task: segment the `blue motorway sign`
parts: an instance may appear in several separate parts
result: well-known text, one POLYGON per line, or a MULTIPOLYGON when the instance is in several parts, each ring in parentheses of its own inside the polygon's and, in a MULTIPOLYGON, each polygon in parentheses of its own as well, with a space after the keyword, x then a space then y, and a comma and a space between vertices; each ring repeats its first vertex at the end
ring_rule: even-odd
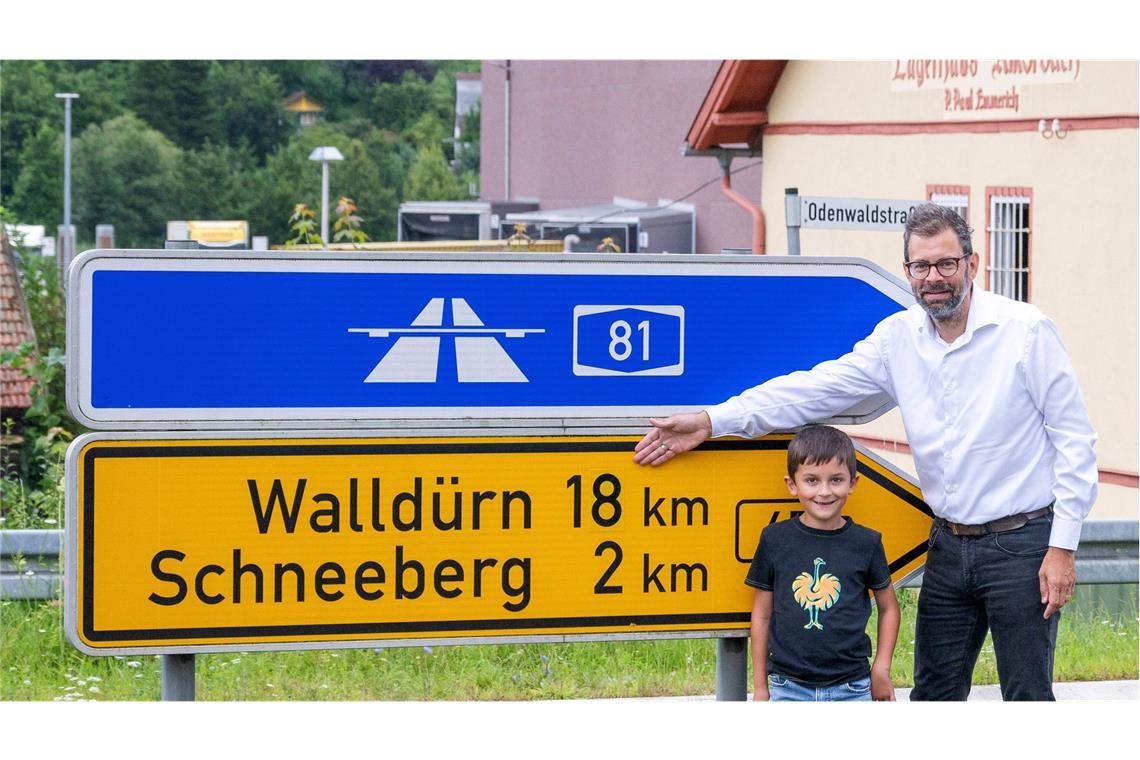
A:
MULTIPOLYGON (((69 274, 69 406, 77 419, 92 428, 247 427, 283 422, 339 427, 381 427, 409 420, 627 420, 708 406, 773 376, 804 369, 846 352, 882 318, 914 302, 906 285, 864 259, 664 255, 398 254, 305 252, 91 251, 76 259, 69 274)), ((873 418, 890 406, 879 398, 837 419, 852 422, 873 418)))

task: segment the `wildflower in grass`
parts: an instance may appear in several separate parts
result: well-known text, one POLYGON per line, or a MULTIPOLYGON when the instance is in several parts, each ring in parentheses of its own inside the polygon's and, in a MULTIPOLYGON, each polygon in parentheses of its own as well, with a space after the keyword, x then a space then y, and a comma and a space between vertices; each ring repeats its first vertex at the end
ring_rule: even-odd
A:
POLYGON ((137 668, 141 666, 141 662, 137 661, 129 661, 125 663, 129 667, 133 668, 137 668))
POLYGON ((101 682, 102 678, 95 676, 89 676, 87 680, 89 681, 96 682, 101 682))
POLYGON ((29 679, 25 679, 23 682, 24 685, 31 685, 31 681, 29 679))
POLYGON ((57 523, 57 520, 53 518, 47 518, 43 520, 44 523, 49 525, 53 525, 57 523))
POLYGON ((432 654, 433 652, 432 648, 428 646, 422 646, 423 650, 428 654, 432 654))
POLYGON ((88 690, 89 693, 99 693, 100 691, 99 687, 95 686, 91 686, 88 690))

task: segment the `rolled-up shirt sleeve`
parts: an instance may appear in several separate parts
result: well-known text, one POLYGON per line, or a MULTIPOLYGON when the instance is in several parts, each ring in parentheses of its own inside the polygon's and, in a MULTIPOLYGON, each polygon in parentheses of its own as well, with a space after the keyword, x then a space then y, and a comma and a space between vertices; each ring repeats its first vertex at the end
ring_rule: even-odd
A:
POLYGON ((1049 546, 1075 550, 1079 542, 1081 526, 1096 500, 1098 489, 1098 472, 1094 450, 1096 438, 1072 365, 1055 326, 1050 319, 1042 318, 1029 333, 1024 360, 1026 389, 1043 416, 1046 434, 1055 451, 1054 472, 1054 517, 1049 546))
POLYGON ((735 435, 757 437, 774 430, 790 429, 810 422, 825 419, 866 399, 885 392, 893 398, 884 344, 888 331, 887 323, 881 323, 870 336, 856 344, 851 352, 836 359, 823 362, 809 370, 795 372, 769 380, 707 410, 712 426, 712 436, 735 435))

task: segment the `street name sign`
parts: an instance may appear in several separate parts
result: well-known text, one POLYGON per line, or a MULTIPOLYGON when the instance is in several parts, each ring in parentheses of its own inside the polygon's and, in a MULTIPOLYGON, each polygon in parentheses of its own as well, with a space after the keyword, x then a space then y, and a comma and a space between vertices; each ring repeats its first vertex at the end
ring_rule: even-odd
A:
MULTIPOLYGON (((764 380, 838 357, 871 332, 879 320, 914 303, 908 286, 869 261, 845 258, 654 255, 435 254, 98 250, 83 253, 68 271, 68 406, 78 421, 94 429, 408 428, 480 425, 578 428, 643 423, 644 417, 705 408, 764 380)), ((836 416, 834 422, 855 423, 871 420, 894 405, 884 394, 836 416)))
MULTIPOLYGON (((495 430, 476 436, 451 429, 438 437, 332 438, 305 435, 92 433, 73 441, 67 456, 65 627, 70 641, 84 653, 99 655, 413 645, 432 642, 463 643, 741 635, 747 629, 754 591, 743 583, 762 527, 799 511, 783 483, 788 435, 710 441, 660 469, 633 465, 634 435, 555 436, 495 430)), ((881 532, 895 583, 915 573, 924 561, 931 516, 914 481, 860 448, 857 467, 862 475, 845 511, 855 521, 881 532)))
POLYGON ((900 231, 904 229, 907 217, 920 201, 897 200, 872 198, 798 196, 800 203, 800 226, 804 228, 900 231))

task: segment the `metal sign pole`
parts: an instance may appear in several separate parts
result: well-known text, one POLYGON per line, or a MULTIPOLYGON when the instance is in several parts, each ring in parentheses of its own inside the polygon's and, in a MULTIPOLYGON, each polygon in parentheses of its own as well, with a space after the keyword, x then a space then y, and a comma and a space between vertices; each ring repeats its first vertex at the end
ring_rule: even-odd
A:
POLYGON ((162 701, 195 701, 195 654, 169 654, 162 656, 162 678, 161 697, 162 701))
POLYGON ((747 701, 747 648, 748 638, 717 638, 716 673, 716 701, 747 701))
POLYGON ((788 255, 800 256, 800 241, 801 211, 800 198, 798 194, 798 188, 785 188, 785 212, 788 241, 788 255))

